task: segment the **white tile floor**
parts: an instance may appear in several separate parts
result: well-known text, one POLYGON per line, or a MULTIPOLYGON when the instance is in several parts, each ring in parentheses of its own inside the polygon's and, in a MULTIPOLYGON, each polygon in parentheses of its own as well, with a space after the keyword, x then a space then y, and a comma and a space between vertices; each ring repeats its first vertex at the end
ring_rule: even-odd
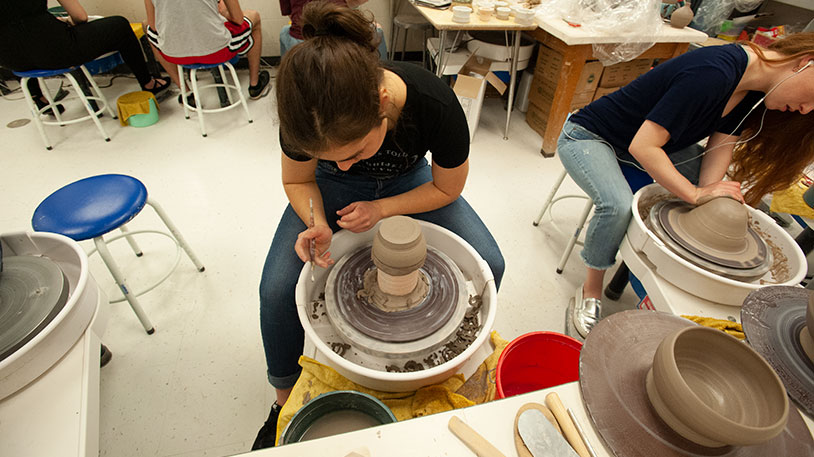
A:
MULTIPOLYGON (((265 365, 259 329, 257 288, 263 262, 277 223, 287 201, 280 183, 278 134, 273 96, 249 103, 255 122, 248 125, 241 111, 207 116, 209 138, 201 138, 196 119, 186 120, 174 98, 162 103, 160 123, 144 129, 124 128, 106 116, 102 121, 113 141, 105 144, 91 123, 46 129, 56 147, 47 152, 33 125, 2 130, 0 232, 29 230, 32 211, 50 192, 74 180, 100 173, 124 173, 138 177, 174 220, 207 268, 199 274, 185 257, 169 281, 142 297, 142 303, 156 327, 156 333, 148 337, 125 302, 110 305, 111 319, 103 338, 115 356, 101 372, 100 456, 136 456, 225 455, 247 452, 275 397, 265 378, 265 365)), ((523 113, 513 112, 509 141, 502 140, 505 112, 499 99, 487 99, 471 151, 471 171, 464 194, 496 237, 508 265, 500 293, 496 329, 506 340, 533 330, 564 331, 564 309, 584 274, 575 250, 562 275, 555 274, 555 266, 584 201, 565 200, 554 207, 554 224, 547 217, 538 228, 531 223, 561 166, 557 159, 544 159, 540 153, 541 138, 526 125, 523 113)), ((137 263, 124 242, 113 245, 133 283, 144 283, 172 262, 172 247, 160 237, 145 235, 141 244, 147 254, 137 263)), ((4 125, 30 115, 18 92, 0 102, 0 123, 4 125)), ((120 78, 104 91, 110 100, 138 88, 134 81, 120 78)), ((92 265, 95 277, 111 297, 116 293, 110 276, 95 256, 92 265)), ((132 229, 161 227, 149 208, 130 225, 132 229)), ((562 188, 569 193, 581 192, 568 178, 562 188)), ((635 306, 635 299, 628 290, 622 300, 624 306, 635 306)))

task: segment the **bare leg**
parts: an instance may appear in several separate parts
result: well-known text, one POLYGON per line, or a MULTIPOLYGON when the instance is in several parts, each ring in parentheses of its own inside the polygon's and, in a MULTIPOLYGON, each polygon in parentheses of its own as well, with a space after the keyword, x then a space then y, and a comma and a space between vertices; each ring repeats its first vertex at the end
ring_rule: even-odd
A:
POLYGON ((583 298, 592 298, 601 299, 602 288, 605 270, 598 270, 590 268, 586 268, 587 272, 586 278, 583 287, 583 298))
POLYGON ((151 48, 156 60, 157 60, 164 70, 168 75, 176 86, 180 88, 180 81, 178 75, 178 69, 176 64, 171 63, 167 61, 155 47, 151 42, 151 48))
POLYGON ((277 397, 276 401, 278 403, 277 404, 281 406, 285 404, 290 395, 292 388, 284 389, 275 389, 277 397))
POLYGON ((262 50, 262 40, 261 19, 259 13, 254 10, 243 10, 244 16, 248 18, 252 23, 252 36, 254 43, 252 47, 246 55, 248 62, 250 74, 250 85, 255 86, 258 82, 258 77, 260 65, 260 61, 262 50))

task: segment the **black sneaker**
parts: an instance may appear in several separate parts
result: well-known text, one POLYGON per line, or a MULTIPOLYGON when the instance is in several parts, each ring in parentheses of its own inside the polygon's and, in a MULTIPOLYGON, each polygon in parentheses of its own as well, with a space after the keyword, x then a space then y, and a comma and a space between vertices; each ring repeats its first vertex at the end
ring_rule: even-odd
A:
MULTIPOLYGON (((189 93, 187 96, 187 105, 193 108, 197 107, 196 106, 194 95, 194 93, 189 93)), ((182 94, 178 94, 177 100, 179 104, 183 104, 183 98, 182 94)))
POLYGON ((101 345, 100 362, 100 367, 103 367, 107 365, 110 361, 112 357, 112 352, 103 344, 101 345))
POLYGON ((256 100, 263 97, 269 93, 271 87, 269 83, 270 79, 269 73, 265 70, 261 70, 258 75, 258 82, 255 86, 250 86, 248 90, 251 100, 256 100))
POLYGON ((281 409, 281 406, 275 401, 272 405, 268 418, 259 431, 251 449, 252 451, 271 447, 275 447, 277 423, 281 409))

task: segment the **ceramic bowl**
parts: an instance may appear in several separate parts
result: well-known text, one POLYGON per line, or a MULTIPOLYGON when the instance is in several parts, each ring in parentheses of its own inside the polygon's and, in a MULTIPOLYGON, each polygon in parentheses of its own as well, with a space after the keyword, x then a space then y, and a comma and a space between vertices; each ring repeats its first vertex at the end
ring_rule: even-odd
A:
POLYGON ((495 12, 496 10, 496 17, 499 19, 504 20, 508 20, 511 9, 507 7, 496 7, 495 12))
POLYGON ((699 326, 693 326, 681 329, 669 335, 660 343, 654 356, 653 365, 646 378, 647 393, 654 410, 668 426, 685 438, 703 446, 716 447, 727 445, 747 446, 757 444, 770 440, 782 432, 785 427, 789 411, 788 397, 782 382, 765 360, 748 345, 718 330, 699 326))
POLYGON ((494 12, 494 7, 481 7, 478 11, 479 17, 480 15, 481 20, 486 21, 487 21, 493 16, 494 12))

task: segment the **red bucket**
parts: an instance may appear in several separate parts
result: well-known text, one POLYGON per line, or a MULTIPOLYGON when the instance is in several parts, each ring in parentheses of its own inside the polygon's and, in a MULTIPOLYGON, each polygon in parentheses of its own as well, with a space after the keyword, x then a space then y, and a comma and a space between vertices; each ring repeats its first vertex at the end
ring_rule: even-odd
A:
POLYGON ((504 398, 579 380, 579 359, 582 343, 571 337, 560 333, 539 331, 525 334, 511 341, 500 354, 496 370, 496 398, 504 398))

